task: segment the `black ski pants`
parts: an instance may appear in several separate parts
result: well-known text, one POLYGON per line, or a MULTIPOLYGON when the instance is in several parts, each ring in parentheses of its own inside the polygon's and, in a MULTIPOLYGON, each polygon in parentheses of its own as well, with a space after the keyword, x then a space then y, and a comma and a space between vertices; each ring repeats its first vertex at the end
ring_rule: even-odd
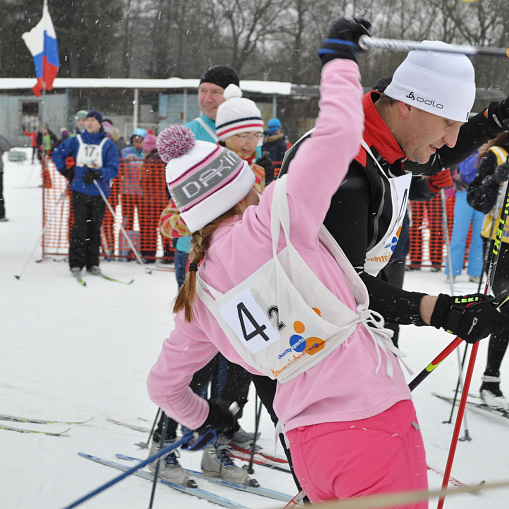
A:
MULTIPOLYGON (((493 333, 489 340, 487 362, 486 369, 484 374, 488 376, 499 376, 500 367, 509 342, 509 331, 505 329, 501 332, 493 333)), ((509 285, 509 244, 501 242, 500 253, 493 281, 493 293, 495 296, 505 290, 509 285)), ((485 271, 487 275, 489 265, 489 261, 493 248, 493 242, 489 242, 483 238, 483 243, 485 266, 485 271)), ((507 305, 500 310, 505 314, 509 314, 509 305, 507 305)))
MULTIPOLYGON (((228 362, 227 367, 227 376, 226 381, 219 394, 219 398, 229 403, 237 402, 241 410, 237 417, 240 419, 244 405, 247 403, 247 398, 251 381, 251 376, 244 368, 236 364, 228 362)), ((219 354, 218 354, 204 367, 194 374, 190 387, 198 395, 208 384, 214 373, 219 354)), ((175 439, 177 434, 178 423, 169 417, 165 441, 171 441, 175 439)), ((162 434, 165 415, 163 411, 156 430, 154 433, 154 442, 158 443, 162 434)))
POLYGON ((101 227, 105 211, 105 204, 102 197, 72 191, 72 205, 74 216, 74 222, 71 233, 69 252, 69 265, 71 269, 77 267, 79 268, 97 266, 99 265, 99 256, 101 241, 101 227))

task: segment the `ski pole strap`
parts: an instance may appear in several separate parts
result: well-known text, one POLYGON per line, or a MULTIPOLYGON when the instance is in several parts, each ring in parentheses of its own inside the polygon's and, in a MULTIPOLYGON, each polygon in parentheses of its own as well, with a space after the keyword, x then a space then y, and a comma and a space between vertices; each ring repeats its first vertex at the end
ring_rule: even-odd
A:
POLYGON ((158 459, 173 450, 190 442, 193 438, 193 431, 189 431, 178 441, 170 444, 152 456, 134 466, 130 469, 85 495, 79 499, 63 508, 64 509, 71 509, 80 505, 103 491, 104 491, 142 468, 158 459))

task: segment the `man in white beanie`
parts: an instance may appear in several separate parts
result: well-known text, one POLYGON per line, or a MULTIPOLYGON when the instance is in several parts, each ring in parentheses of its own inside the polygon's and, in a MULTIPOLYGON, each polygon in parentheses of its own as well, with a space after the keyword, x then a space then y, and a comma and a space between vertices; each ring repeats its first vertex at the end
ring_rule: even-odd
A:
MULTIPOLYGON (((408 292, 389 284, 383 272, 396 246, 407 206, 408 193, 412 175, 433 175, 462 161, 485 143, 506 129, 509 122, 509 100, 491 103, 483 112, 469 118, 475 97, 474 68, 466 55, 428 51, 411 51, 396 71, 390 84, 383 93, 372 91, 364 95, 363 102, 365 121, 364 142, 358 155, 351 163, 348 174, 333 198, 324 224, 338 243, 368 288, 371 309, 380 313, 387 322, 423 326, 427 323, 439 328, 444 316, 437 311, 451 298, 443 293, 437 298, 418 292, 408 292)), ((328 37, 319 54, 325 66, 331 56, 349 49, 337 43, 342 21, 332 27, 328 37)), ((286 154, 280 174, 286 173, 295 154, 311 135, 312 131, 302 137, 286 154)), ((264 403, 275 388, 268 378, 262 384, 254 382, 264 403)), ((424 40, 423 46, 430 44, 424 40)))

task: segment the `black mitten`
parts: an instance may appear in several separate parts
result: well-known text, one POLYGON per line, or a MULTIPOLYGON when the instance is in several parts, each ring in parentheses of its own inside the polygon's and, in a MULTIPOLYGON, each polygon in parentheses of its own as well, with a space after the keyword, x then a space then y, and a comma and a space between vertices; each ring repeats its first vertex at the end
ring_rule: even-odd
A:
POLYGON ((83 175, 82 179, 85 184, 89 185, 93 184, 94 181, 100 179, 102 175, 101 170, 91 170, 87 168, 88 172, 83 175))
POLYGON ((451 333, 459 337, 469 343, 475 343, 493 333, 509 327, 509 318, 498 311, 493 301, 493 297, 478 293, 468 295, 451 297, 445 294, 440 294, 436 303, 430 322, 431 325, 437 328, 442 328, 451 333))
POLYGON ((318 54, 324 64, 335 58, 349 59, 357 62, 356 55, 357 51, 362 51, 357 43, 361 35, 370 35, 369 30, 371 23, 364 19, 350 19, 342 18, 334 23, 328 35, 327 39, 324 39, 320 48, 318 54))
POLYGON ((496 167, 494 174, 493 173, 494 177, 499 184, 502 182, 507 181, 509 178, 509 165, 508 163, 504 163, 496 167))
POLYGON ((209 404, 209 413, 204 423, 198 428, 195 431, 201 435, 205 434, 210 430, 215 429, 218 435, 221 435, 231 439, 236 432, 240 429, 237 418, 229 409, 229 405, 226 401, 218 399, 213 400, 207 400, 209 404))
POLYGON ((60 172, 69 182, 70 184, 74 178, 75 172, 75 168, 73 167, 69 169, 67 168, 62 169, 60 172))

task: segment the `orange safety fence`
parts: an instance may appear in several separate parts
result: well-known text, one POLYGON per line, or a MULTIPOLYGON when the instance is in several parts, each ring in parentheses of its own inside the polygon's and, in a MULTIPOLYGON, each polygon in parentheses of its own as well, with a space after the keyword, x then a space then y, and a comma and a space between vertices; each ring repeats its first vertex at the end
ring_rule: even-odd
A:
MULTIPOLYGON (((150 259, 172 260, 174 251, 171 246, 171 239, 162 236, 159 231, 159 218, 168 201, 165 185, 165 165, 163 161, 139 160, 120 160, 119 176, 113 180, 109 201, 115 211, 116 221, 106 206, 101 232, 102 241, 101 256, 111 259, 135 259, 134 255, 120 229, 118 222, 121 221, 133 244, 141 256, 150 259)), ((410 231, 410 251, 406 263, 412 267, 432 266, 443 269, 447 260, 440 194, 427 202, 411 202, 412 221, 410 231)), ((73 222, 73 216, 69 188, 55 211, 59 198, 65 190, 67 181, 56 169, 52 160, 46 157, 43 163, 43 228, 53 212, 53 217, 47 226, 42 241, 43 257, 51 255, 68 255, 70 233, 73 222)), ((450 240, 452 237, 455 197, 447 197, 446 206, 450 240)), ((471 237, 470 227, 465 254, 465 266, 467 261, 471 237)), ((278 166, 275 171, 277 178, 278 166)))
MULTIPOLYGON (((111 192, 108 200, 115 212, 115 219, 107 206, 101 229, 101 256, 110 259, 128 260, 136 258, 120 228, 120 222, 140 256, 149 261, 163 260, 165 262, 172 262, 174 250, 171 245, 171 239, 161 236, 159 229, 159 217, 169 201, 165 185, 165 164, 161 161, 127 159, 120 161, 119 176, 112 181, 111 192)), ((45 158, 43 162, 43 228, 46 226, 42 241, 42 251, 43 257, 51 255, 68 255, 70 234, 74 220, 70 197, 71 191, 66 187, 67 181, 57 170, 51 159, 45 158), (65 190, 65 197, 58 203, 59 199, 65 190)))
MULTIPOLYGON (((407 265, 413 268, 419 268, 425 266, 439 269, 444 268, 447 261, 447 253, 444 230, 442 206, 440 194, 427 202, 415 201, 410 202, 411 207, 410 252, 407 258, 407 265)), ((449 239, 452 240, 452 232, 454 220, 454 213, 455 197, 446 197, 446 209, 449 234, 449 239)), ((468 233, 463 267, 465 268, 467 264, 472 232, 471 225, 468 233)))

